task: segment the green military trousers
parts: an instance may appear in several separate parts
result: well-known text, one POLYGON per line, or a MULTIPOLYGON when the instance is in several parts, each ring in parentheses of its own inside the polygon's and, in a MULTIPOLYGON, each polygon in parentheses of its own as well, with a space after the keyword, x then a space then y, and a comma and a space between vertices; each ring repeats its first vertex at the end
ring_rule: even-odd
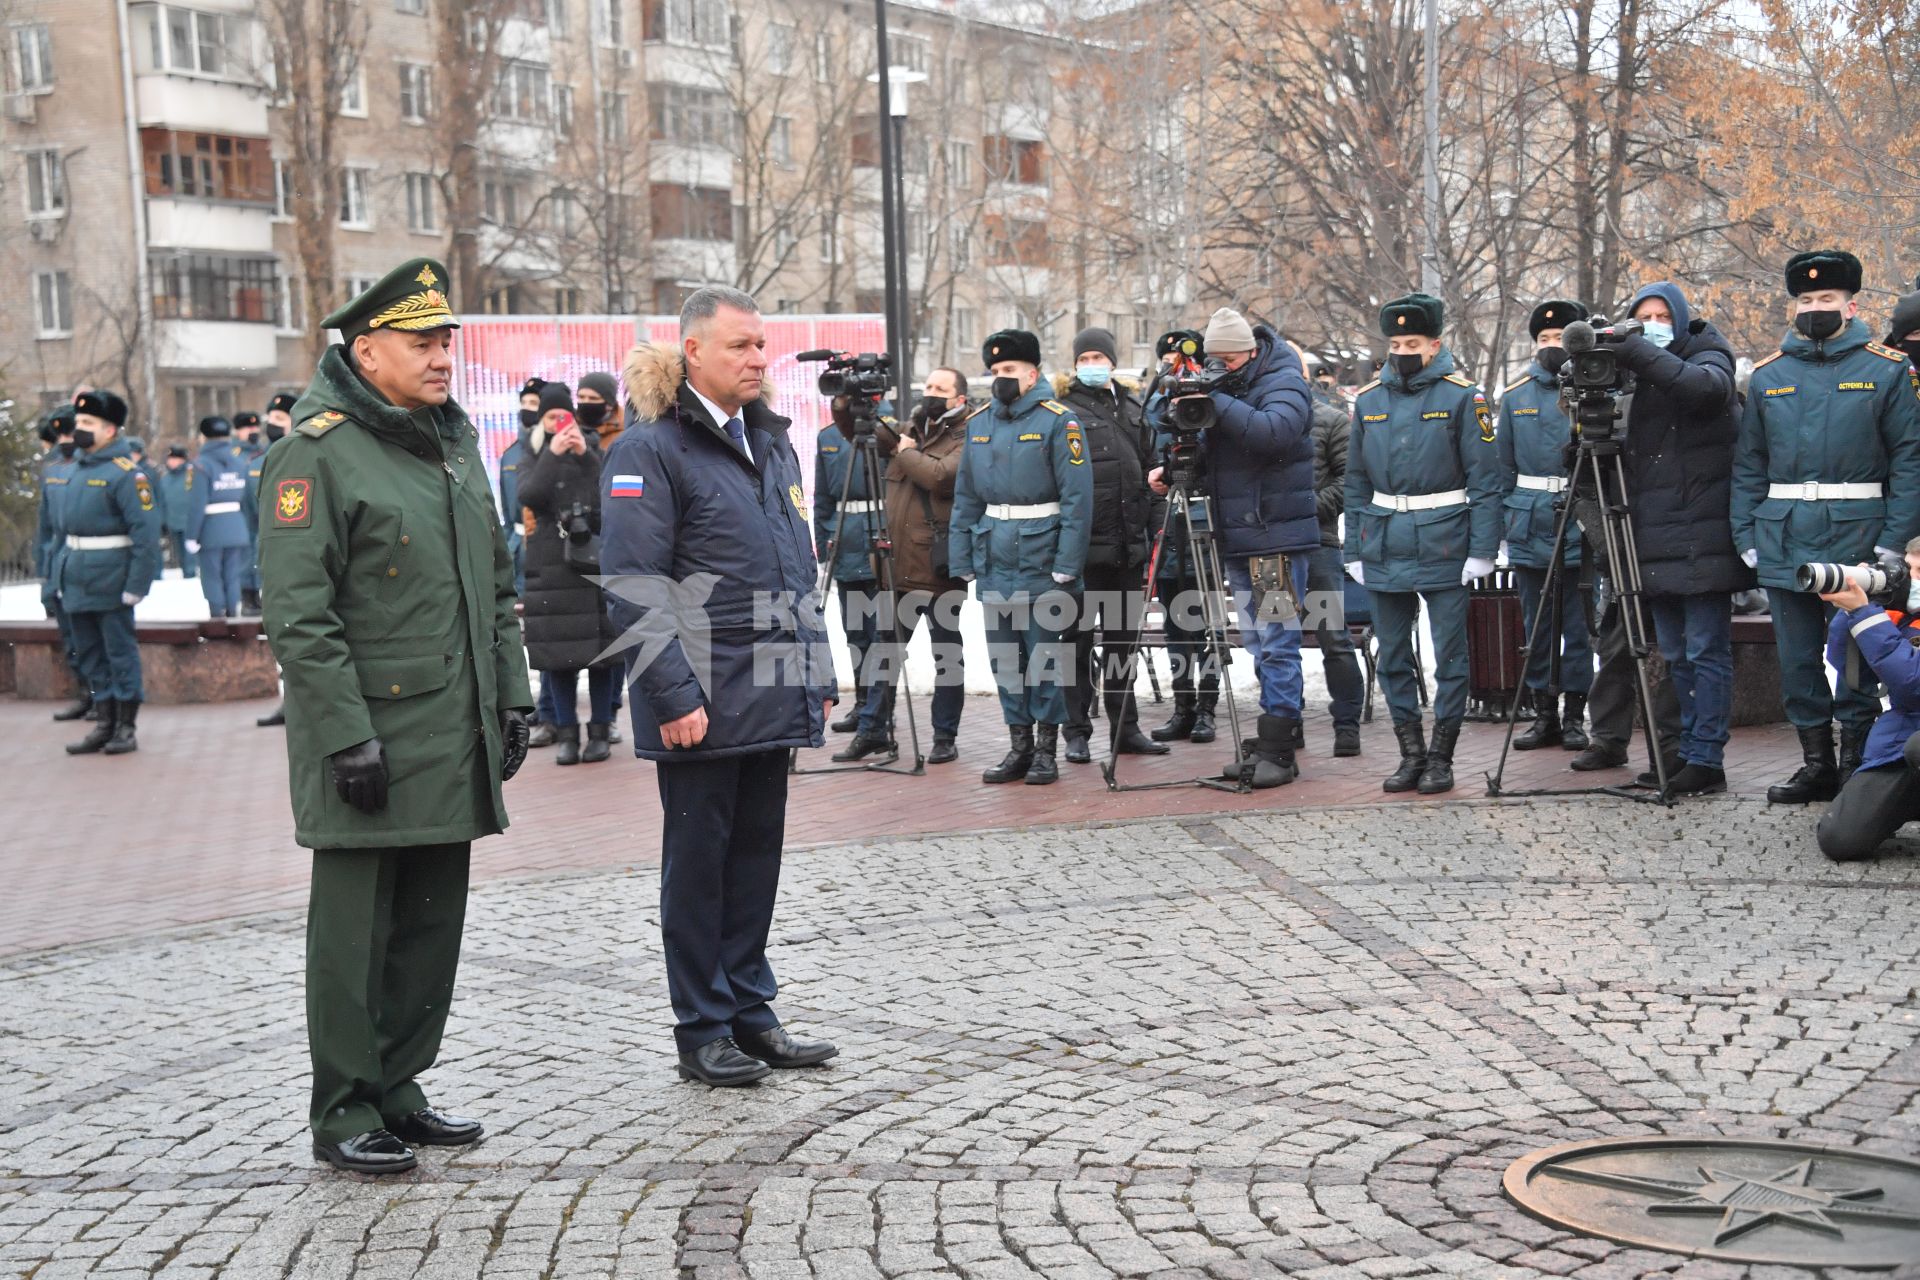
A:
POLYGON ((455 985, 468 889, 470 843, 425 846, 315 850, 307 933, 306 1003, 313 1078, 311 1125, 316 1140, 332 1144, 375 1129, 428 1105, 416 1078, 436 1061, 455 985))

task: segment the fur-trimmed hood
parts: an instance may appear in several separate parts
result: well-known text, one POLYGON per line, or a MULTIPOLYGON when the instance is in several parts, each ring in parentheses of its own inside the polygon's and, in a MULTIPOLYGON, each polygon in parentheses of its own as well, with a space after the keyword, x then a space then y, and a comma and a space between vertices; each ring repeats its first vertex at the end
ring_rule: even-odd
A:
MULTIPOLYGON (((644 422, 664 418, 677 399, 680 387, 686 378, 683 354, 678 347, 642 342, 633 346, 624 358, 622 375, 627 399, 637 417, 644 422)), ((762 381, 761 401, 771 407, 774 391, 771 379, 762 381)))
MULTIPOLYGON (((1064 398, 1077 381, 1073 373, 1067 370, 1057 370, 1051 374, 1051 382, 1056 398, 1064 398)), ((1139 383, 1136 378, 1116 372, 1110 377, 1110 385, 1137 397, 1139 389, 1139 383)))

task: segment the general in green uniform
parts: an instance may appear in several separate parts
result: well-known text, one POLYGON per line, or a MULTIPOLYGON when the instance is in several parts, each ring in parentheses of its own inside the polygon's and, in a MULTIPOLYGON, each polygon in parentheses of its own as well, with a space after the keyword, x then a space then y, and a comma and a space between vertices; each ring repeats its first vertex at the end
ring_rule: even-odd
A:
POLYGON ((440 263, 415 258, 325 321, 348 341, 329 348, 294 412, 296 430, 269 452, 260 481, 260 553, 266 626, 284 681, 290 785, 298 842, 315 850, 307 945, 307 1004, 314 1079, 311 1117, 316 1157, 358 1172, 398 1172, 414 1166, 412 1144, 461 1145, 479 1139, 481 1125, 431 1109, 416 1079, 436 1058, 455 981, 466 899, 470 842, 508 826, 501 786, 524 758, 530 691, 514 605, 513 570, 473 425, 449 395, 451 311, 440 263))

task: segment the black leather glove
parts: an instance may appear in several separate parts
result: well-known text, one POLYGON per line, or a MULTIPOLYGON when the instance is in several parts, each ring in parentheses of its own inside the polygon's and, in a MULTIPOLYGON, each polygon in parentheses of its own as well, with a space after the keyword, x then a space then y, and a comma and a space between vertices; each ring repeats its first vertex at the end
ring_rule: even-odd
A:
POLYGON ((524 762, 528 751, 530 736, 530 724, 526 713, 518 710, 507 709, 500 712, 500 728, 502 744, 501 782, 509 781, 515 775, 524 762))
POLYGON ((375 814, 384 810, 388 800, 388 772, 384 748, 378 737, 373 737, 362 743, 333 754, 329 760, 336 790, 344 801, 365 814, 375 814))

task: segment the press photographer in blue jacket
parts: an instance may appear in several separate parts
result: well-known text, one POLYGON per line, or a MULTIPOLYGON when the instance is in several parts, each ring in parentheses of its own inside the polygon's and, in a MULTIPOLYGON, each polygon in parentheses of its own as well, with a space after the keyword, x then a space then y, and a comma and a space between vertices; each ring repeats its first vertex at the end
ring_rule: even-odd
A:
POLYGON ((1863 589, 1850 579, 1843 590, 1819 598, 1835 611, 1828 628, 1826 659, 1842 677, 1867 684, 1865 668, 1885 687, 1892 706, 1878 717, 1864 740, 1860 762, 1816 827, 1820 850, 1833 862, 1868 858, 1906 822, 1920 818, 1920 642, 1920 537, 1906 543, 1904 561, 1911 578, 1903 611, 1890 610, 1870 600, 1863 589))

